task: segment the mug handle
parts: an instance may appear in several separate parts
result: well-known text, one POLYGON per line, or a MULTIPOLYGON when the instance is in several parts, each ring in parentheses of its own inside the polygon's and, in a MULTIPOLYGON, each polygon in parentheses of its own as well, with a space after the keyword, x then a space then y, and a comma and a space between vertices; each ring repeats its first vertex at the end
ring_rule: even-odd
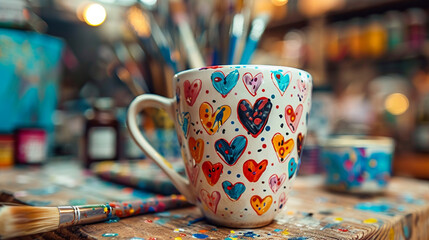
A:
POLYGON ((164 109, 174 120, 174 105, 175 99, 164 97, 152 94, 145 94, 137 97, 133 100, 129 107, 127 117, 127 123, 129 131, 134 140, 146 155, 155 161, 155 162, 168 177, 181 194, 184 195, 188 202, 195 204, 195 198, 188 180, 177 173, 166 159, 154 149, 140 131, 137 122, 137 114, 146 108, 151 107, 164 109))

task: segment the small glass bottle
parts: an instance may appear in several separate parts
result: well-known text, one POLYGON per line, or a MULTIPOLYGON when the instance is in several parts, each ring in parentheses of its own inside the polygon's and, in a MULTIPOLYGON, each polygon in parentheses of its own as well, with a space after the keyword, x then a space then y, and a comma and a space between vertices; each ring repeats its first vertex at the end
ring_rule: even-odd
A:
POLYGON ((48 145, 47 143, 48 139, 46 131, 44 129, 35 127, 26 127, 24 128, 18 128, 15 132, 15 163, 21 165, 41 165, 45 163, 47 159, 47 153, 48 145))
POLYGON ((0 169, 4 167, 9 167, 13 166, 14 162, 14 136, 11 134, 1 134, 0 132, 0 169))
POLYGON ((93 162, 108 160, 119 160, 120 132, 119 124, 115 116, 113 106, 113 102, 111 98, 100 98, 95 101, 94 110, 93 114, 88 114, 85 128, 84 139, 84 149, 83 153, 84 157, 84 166, 88 169, 93 162))

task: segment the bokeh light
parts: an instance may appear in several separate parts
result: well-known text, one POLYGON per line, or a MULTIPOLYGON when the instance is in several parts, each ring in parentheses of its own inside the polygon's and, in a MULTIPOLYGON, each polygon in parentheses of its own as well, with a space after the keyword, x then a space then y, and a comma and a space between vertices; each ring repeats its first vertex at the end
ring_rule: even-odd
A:
POLYGON ((408 98, 404 95, 400 93, 393 93, 386 98, 385 103, 385 109, 389 112, 394 115, 399 115, 403 114, 407 110, 409 106, 409 102, 408 98))
POLYGON ((282 6, 288 3, 288 0, 271 0, 273 4, 273 5, 278 6, 282 6))
POLYGON ((151 29, 149 16, 142 11, 138 8, 138 7, 134 6, 129 9, 128 14, 128 20, 131 26, 136 32, 139 36, 144 37, 149 37, 151 33, 151 29))
POLYGON ((86 6, 83 13, 83 18, 86 23, 91 26, 98 26, 102 24, 105 20, 107 15, 105 8, 101 5, 96 3, 93 3, 86 6))

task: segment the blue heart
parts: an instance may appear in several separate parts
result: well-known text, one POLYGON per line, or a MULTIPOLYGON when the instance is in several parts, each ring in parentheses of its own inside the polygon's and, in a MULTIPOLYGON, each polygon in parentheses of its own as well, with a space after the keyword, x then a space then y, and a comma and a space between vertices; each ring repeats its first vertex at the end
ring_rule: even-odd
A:
POLYGON ((257 137, 263 130, 267 122, 272 106, 271 100, 265 97, 261 97, 255 101, 253 108, 249 101, 245 99, 241 100, 238 105, 237 110, 238 117, 240 122, 243 126, 253 137, 257 137))
POLYGON ((297 165, 295 161, 295 158, 291 158, 291 159, 288 164, 288 173, 289 179, 291 179, 295 173, 297 169, 297 165))
POLYGON ((217 71, 212 73, 211 77, 212 83, 215 89, 224 97, 234 88, 237 83, 239 78, 239 74, 238 70, 235 70, 231 72, 226 76, 222 73, 224 72, 217 71))
POLYGON ((231 200, 238 200, 245 190, 246 188, 244 184, 240 182, 234 184, 234 186, 231 182, 227 181, 224 181, 222 184, 223 189, 227 195, 231 200))
POLYGON ((184 135, 186 139, 188 134, 189 128, 190 115, 189 112, 182 112, 182 113, 179 117, 179 114, 177 114, 178 123, 181 125, 181 128, 184 134, 184 135))
POLYGON ((239 135, 232 140, 230 145, 225 139, 220 139, 215 142, 215 148, 217 152, 221 155, 223 160, 229 165, 231 166, 235 164, 244 151, 247 145, 247 140, 245 136, 239 135))
POLYGON ((290 78, 290 74, 288 73, 287 72, 284 76, 281 71, 272 71, 272 73, 278 85, 278 87, 281 92, 285 92, 285 91, 289 85, 291 79, 290 78))

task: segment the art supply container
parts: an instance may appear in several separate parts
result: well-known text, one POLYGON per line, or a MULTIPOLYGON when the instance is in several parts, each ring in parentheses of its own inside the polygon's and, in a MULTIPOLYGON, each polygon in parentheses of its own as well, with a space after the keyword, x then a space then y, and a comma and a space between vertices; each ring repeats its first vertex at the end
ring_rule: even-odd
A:
POLYGON ((113 99, 108 98, 101 98, 96 100, 94 108, 94 114, 89 116, 86 122, 84 137, 84 146, 83 150, 84 156, 84 166, 88 169, 93 162, 109 160, 118 160, 119 158, 120 134, 119 123, 114 113, 113 99))
POLYGON ((394 143, 392 139, 384 137, 368 137, 346 136, 341 136, 326 140, 322 145, 322 162, 326 171, 326 187, 333 190, 354 193, 369 194, 382 192, 386 187, 390 179, 391 175, 392 156, 394 151, 394 143))
POLYGON ((12 134, 0 134, 0 168, 5 167, 9 167, 13 165, 14 157, 14 138, 12 134))
POLYGON ((15 155, 15 159, 16 163, 21 164, 39 165, 44 163, 47 158, 47 135, 45 129, 35 128, 21 128, 16 131, 15 138, 15 144, 16 148, 15 155))

